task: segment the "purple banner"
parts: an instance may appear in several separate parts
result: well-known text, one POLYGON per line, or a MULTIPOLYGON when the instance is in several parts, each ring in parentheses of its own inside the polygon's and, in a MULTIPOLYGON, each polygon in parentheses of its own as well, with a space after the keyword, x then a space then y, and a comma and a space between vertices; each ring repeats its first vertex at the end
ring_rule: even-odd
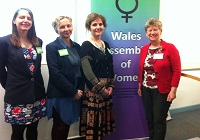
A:
POLYGON ((108 42, 110 45, 114 60, 115 80, 115 89, 113 95, 113 99, 114 109, 116 124, 116 131, 102 138, 105 140, 115 140, 130 139, 148 137, 148 133, 144 110, 141 97, 137 95, 138 83, 138 70, 140 50, 142 46, 148 42, 144 29, 145 22, 152 17, 159 17, 159 8, 160 0, 154 0, 151 1, 147 0, 104 0, 91 0, 91 8, 92 12, 97 12, 105 16, 107 21, 108 25, 103 35, 102 39, 108 42))

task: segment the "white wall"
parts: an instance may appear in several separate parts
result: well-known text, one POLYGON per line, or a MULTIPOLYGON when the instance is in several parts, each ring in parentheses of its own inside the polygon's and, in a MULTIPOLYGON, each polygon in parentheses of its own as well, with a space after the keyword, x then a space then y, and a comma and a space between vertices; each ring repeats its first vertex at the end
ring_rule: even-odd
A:
MULTIPOLYGON (((198 105, 200 105, 200 99, 199 101, 200 95, 200 81, 198 81, 191 79, 187 77, 183 77, 182 75, 180 82, 177 92, 177 96, 175 100, 173 102, 170 108, 171 109, 176 109, 186 107, 198 105)), ((191 71, 181 71, 184 73, 199 77, 200 77, 200 68, 199 70, 191 71)))
MULTIPOLYGON (((200 71, 186 71, 188 70, 200 68, 199 45, 198 47, 199 42, 199 38, 198 34, 200 31, 199 27, 200 23, 198 16, 200 9, 198 4, 200 0, 190 0, 192 1, 184 0, 160 0, 160 17, 159 17, 163 24, 163 28, 162 37, 165 41, 173 43, 177 48, 179 50, 182 64, 182 69, 184 73, 191 74, 200 77, 200 71)), ((200 99, 199 101, 200 93, 200 82, 182 76, 181 78, 179 87, 177 93, 177 98, 174 100, 170 109, 172 109, 200 104, 200 99)))
POLYGON ((196 67, 200 68, 199 47, 199 34, 200 30, 199 25, 200 25, 199 14, 200 10, 199 5, 199 0, 189 0, 191 1, 185 0, 160 0, 160 20, 162 21, 163 25, 163 31, 162 35, 163 39, 174 44, 178 49, 180 53, 182 64, 183 69, 186 68, 196 68, 196 67))

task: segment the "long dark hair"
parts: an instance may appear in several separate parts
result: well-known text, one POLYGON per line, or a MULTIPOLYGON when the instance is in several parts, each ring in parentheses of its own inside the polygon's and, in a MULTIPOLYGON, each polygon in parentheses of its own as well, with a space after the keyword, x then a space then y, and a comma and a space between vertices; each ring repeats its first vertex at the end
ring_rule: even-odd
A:
POLYGON ((32 26, 29 30, 28 33, 27 37, 28 35, 28 38, 34 46, 38 46, 39 44, 38 37, 37 39, 35 28, 34 19, 33 14, 30 9, 26 8, 21 8, 17 10, 14 15, 12 21, 12 34, 11 41, 13 45, 19 47, 21 46, 19 34, 17 30, 17 28, 15 24, 13 22, 16 18, 19 12, 19 11, 24 10, 28 11, 29 15, 30 14, 32 21, 32 26))

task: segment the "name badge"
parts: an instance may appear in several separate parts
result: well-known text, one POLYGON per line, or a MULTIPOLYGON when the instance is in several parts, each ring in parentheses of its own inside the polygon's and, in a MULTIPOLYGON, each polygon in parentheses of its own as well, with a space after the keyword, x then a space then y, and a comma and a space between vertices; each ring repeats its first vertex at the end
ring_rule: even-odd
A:
POLYGON ((157 54, 155 53, 153 57, 153 59, 163 59, 163 53, 159 53, 157 54))
POLYGON ((58 50, 60 56, 65 56, 69 55, 68 50, 66 49, 60 49, 62 50, 58 50))
POLYGON ((38 54, 42 54, 43 52, 42 47, 36 47, 36 50, 38 54))

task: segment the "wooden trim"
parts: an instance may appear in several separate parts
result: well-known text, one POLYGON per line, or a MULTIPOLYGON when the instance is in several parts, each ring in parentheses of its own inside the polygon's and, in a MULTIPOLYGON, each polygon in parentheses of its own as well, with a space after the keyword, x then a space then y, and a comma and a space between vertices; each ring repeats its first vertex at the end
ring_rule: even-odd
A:
POLYGON ((181 77, 182 76, 193 79, 194 80, 200 81, 200 77, 194 76, 189 74, 183 73, 181 73, 181 77))

